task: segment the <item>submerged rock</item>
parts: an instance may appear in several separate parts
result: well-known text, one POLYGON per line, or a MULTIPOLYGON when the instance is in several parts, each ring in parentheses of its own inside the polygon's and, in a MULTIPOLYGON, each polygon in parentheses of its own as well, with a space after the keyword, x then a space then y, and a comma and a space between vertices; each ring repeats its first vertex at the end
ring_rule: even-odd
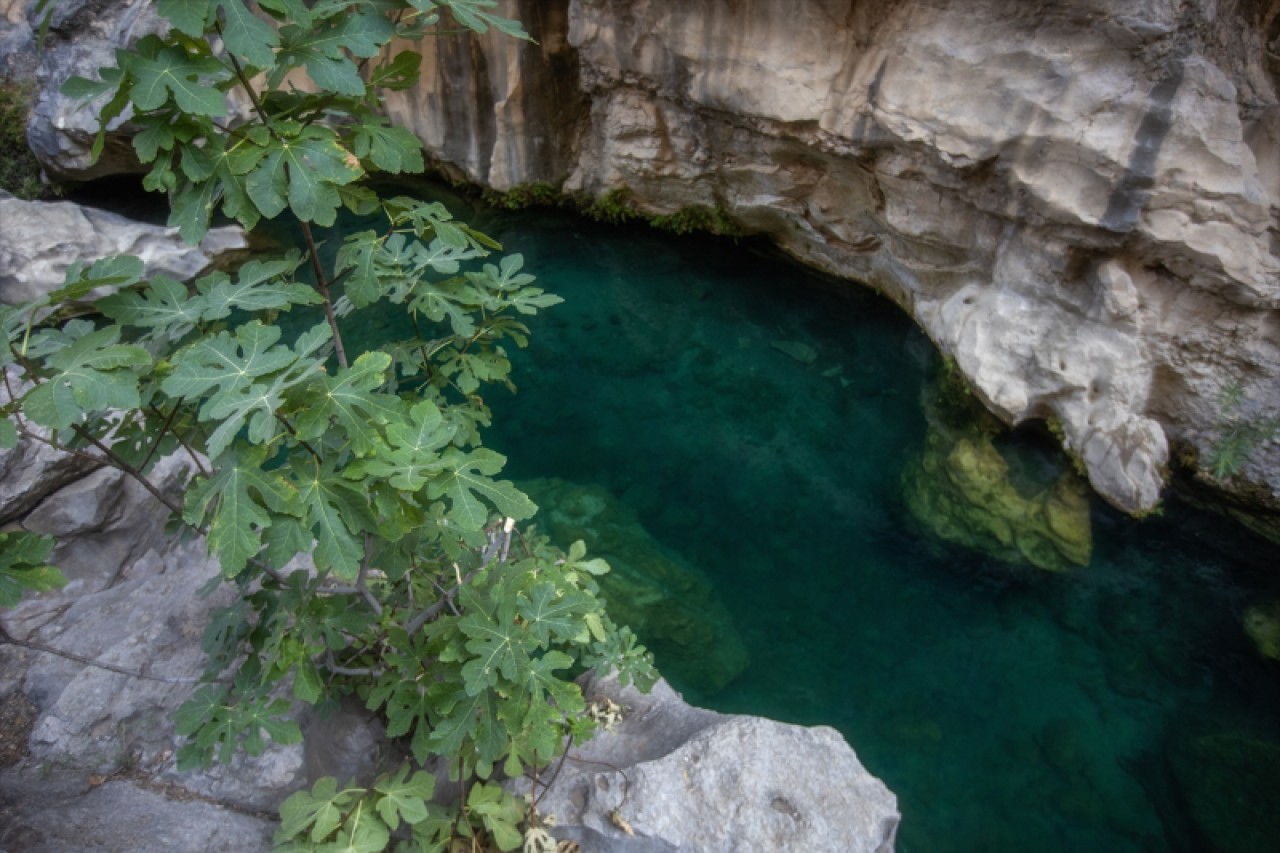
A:
POLYGON ((659 667, 707 690, 719 690, 746 668, 749 657, 728 611, 704 575, 658 541, 641 524, 634 511, 601 486, 547 478, 520 483, 542 508, 538 518, 557 542, 585 541, 592 553, 607 559, 613 570, 598 579, 611 616, 618 624, 629 625, 655 653, 659 667))
POLYGON ((1247 735, 1227 732, 1204 735, 1175 743, 1169 753, 1173 776, 1190 817, 1201 836, 1197 848, 1222 853, 1272 853, 1280 836, 1280 743, 1253 738, 1247 735), (1259 792, 1271 798, 1272 807, 1259 809, 1259 792))
POLYGON ((803 342, 784 340, 771 341, 771 347, 787 355, 798 362, 805 365, 813 364, 818 359, 818 353, 813 347, 803 342))
POLYGON ((1280 599, 1254 604, 1246 609, 1243 621, 1244 629, 1262 657, 1271 660, 1280 661, 1280 599))
POLYGON ((220 260, 248 250, 249 242, 240 226, 213 227, 197 248, 182 242, 177 229, 137 222, 109 212, 66 202, 27 202, 0 191, 0 219, 5 225, 0 231, 0 302, 13 303, 34 300, 63 285, 66 268, 76 261, 90 262, 110 255, 133 254, 143 259, 147 276, 164 275, 183 282, 200 274, 220 260))
POLYGON ((1091 527, 1087 488, 1079 477, 1066 470, 1050 485, 1027 494, 1014 483, 1008 463, 993 442, 997 427, 955 412, 955 402, 944 399, 945 395, 957 393, 945 386, 926 393, 925 407, 928 430, 922 454, 905 468, 902 481, 905 503, 912 516, 929 531, 943 539, 970 547, 1008 562, 1027 564, 1051 571, 1063 571, 1088 564, 1091 556, 1091 527))

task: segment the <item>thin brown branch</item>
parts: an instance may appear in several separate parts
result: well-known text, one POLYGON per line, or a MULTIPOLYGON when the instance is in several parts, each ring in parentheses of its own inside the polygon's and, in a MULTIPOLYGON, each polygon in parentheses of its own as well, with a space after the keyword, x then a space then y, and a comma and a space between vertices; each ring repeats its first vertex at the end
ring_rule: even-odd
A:
POLYGON ((175 438, 185 451, 201 475, 208 477, 212 476, 212 472, 205 467, 200 455, 193 449, 184 436, 174 431, 175 438))
MULTIPOLYGON (((531 810, 536 810, 537 806, 545 794, 549 791, 556 781, 567 759, 570 746, 572 742, 572 733, 568 733, 566 737, 564 749, 550 780, 546 782, 542 790, 532 801, 530 805, 531 810)), ((536 764, 535 766, 534 784, 535 788, 538 782, 536 774, 536 764)))
MULTIPOLYGON (((249 560, 249 564, 253 566, 266 574, 282 586, 286 584, 286 578, 270 565, 263 560, 255 557, 249 560)), ((207 536, 207 528, 196 528, 201 534, 207 536)))
POLYGON ((336 661, 331 650, 326 655, 325 668, 332 674, 356 677, 363 677, 379 675, 383 671, 379 668, 373 667, 361 667, 357 668, 341 666, 336 661))
POLYGON ((204 683, 205 679, 199 678, 178 678, 152 675, 95 660, 91 658, 34 641, 15 638, 0 624, 0 644, 9 644, 30 650, 50 654, 88 666, 140 679, 171 684, 195 684, 204 683))
POLYGON ((145 470, 157 451, 166 433, 171 426, 183 402, 184 398, 179 397, 175 402, 173 408, 160 429, 160 430, 146 456, 139 467, 143 470, 145 470))
POLYGON ((327 321, 332 331, 336 353, 339 365, 343 368, 348 367, 348 362, 333 306, 328 283, 319 260, 318 251, 309 222, 299 220, 308 249, 309 255, 316 281, 315 287, 322 297, 327 321))
POLYGON ((44 444, 56 450, 91 462, 98 466, 108 465, 110 461, 77 449, 64 447, 48 436, 42 435, 30 429, 22 423, 15 424, 17 430, 21 435, 44 444))
POLYGON ((288 431, 293 438, 305 449, 308 451, 317 462, 322 462, 323 460, 320 454, 307 442, 298 438, 296 428, 282 415, 277 412, 273 415, 288 431))
POLYGON ((453 606, 453 600, 464 586, 481 570, 474 569, 461 578, 461 583, 443 593, 440 599, 417 614, 404 627, 406 633, 412 635, 422 628, 426 623, 438 617, 445 608, 453 606))
POLYGON ((118 455, 108 446, 98 439, 87 432, 84 428, 77 424, 73 424, 71 428, 79 436, 93 445, 106 456, 112 465, 120 469, 140 483, 157 500, 179 518, 183 516, 182 508, 174 503, 148 480, 144 474, 118 455))
MULTIPOLYGON (((257 93, 253 88, 243 68, 234 54, 228 48, 227 53, 240 84, 248 96, 263 125, 275 136, 273 128, 257 93)), ((215 28, 225 44, 225 39, 221 22, 215 19, 215 28)))

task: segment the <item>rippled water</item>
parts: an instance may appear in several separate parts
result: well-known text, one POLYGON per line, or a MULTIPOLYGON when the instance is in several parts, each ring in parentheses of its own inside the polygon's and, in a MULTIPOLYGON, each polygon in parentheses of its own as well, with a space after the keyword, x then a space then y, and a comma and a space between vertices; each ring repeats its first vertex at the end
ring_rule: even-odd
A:
MULTIPOLYGON (((532 347, 514 355, 519 395, 489 391, 496 422, 487 443, 511 456, 507 475, 526 482, 534 497, 576 495, 614 520, 612 542, 647 542, 648 564, 690 572, 697 581, 676 595, 723 620, 740 671, 722 687, 709 673, 703 639, 680 642, 680 625, 650 639, 663 672, 689 699, 713 708, 836 727, 900 799, 900 851, 1280 850, 1280 668, 1262 661, 1240 627, 1246 607, 1280 592, 1277 548, 1214 516, 1172 502, 1162 516, 1135 523, 1099 504, 1092 507, 1094 544, 1091 565, 1062 575, 1011 565, 936 539, 909 521, 900 495, 904 466, 920 451, 925 430, 920 398, 941 364, 929 341, 894 307, 871 294, 822 279, 746 245, 599 226, 561 214, 481 212, 471 220, 524 257, 543 285, 567 300, 535 321, 532 347)), ((1063 462, 1036 436, 1013 435, 1001 445, 1021 471, 1055 471, 1063 462)))

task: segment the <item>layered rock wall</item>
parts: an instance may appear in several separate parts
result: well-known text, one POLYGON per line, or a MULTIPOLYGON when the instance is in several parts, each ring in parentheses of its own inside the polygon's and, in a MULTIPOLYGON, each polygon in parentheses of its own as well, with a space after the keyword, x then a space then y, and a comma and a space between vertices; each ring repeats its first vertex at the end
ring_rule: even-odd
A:
MULTIPOLYGON (((415 130, 443 170, 501 190, 539 181, 598 196, 623 187, 638 208, 658 215, 696 206, 719 209, 747 232, 764 234, 803 262, 882 290, 907 310, 963 372, 986 405, 1009 424, 1041 418, 1055 423, 1102 496, 1134 513, 1154 507, 1173 465, 1182 462, 1218 489, 1280 514, 1280 442, 1253 447, 1240 477, 1212 483, 1204 460, 1232 422, 1280 417, 1280 236, 1275 219, 1280 200, 1280 0, 704 0, 501 0, 501 11, 524 21, 536 41, 521 43, 496 34, 434 38, 423 44, 422 82, 384 102, 395 121, 415 130), (1223 402, 1234 394, 1244 402, 1229 412, 1223 402)), ((39 75, 47 81, 29 137, 52 171, 76 173, 86 147, 83 115, 50 94, 56 83, 89 60, 87 41, 102 31, 119 43, 152 25, 142 3, 73 2, 83 12, 58 19, 39 75)), ((0 0, 0 67, 15 68, 31 33, 14 0, 0 0)))
MULTIPOLYGON (((597 195, 623 186, 647 213, 669 213, 688 206, 719 207, 748 232, 765 234, 803 262, 881 289, 907 309, 960 368, 989 407, 1008 423, 1041 418, 1060 422, 1068 449, 1081 458, 1097 491, 1130 512, 1154 507, 1169 471, 1172 447, 1191 463, 1207 454, 1224 428, 1223 394, 1238 385, 1247 401, 1238 417, 1274 417, 1280 404, 1280 265, 1276 210, 1280 202, 1280 109, 1276 100, 1280 3, 944 0, 868 3, 857 0, 574 0, 533 16, 525 3, 506 2, 506 11, 527 21, 538 44, 462 38, 431 47, 420 88, 387 101, 396 119, 418 130, 439 162, 497 189, 544 181, 597 195), (445 109, 446 94, 467 91, 464 117, 445 109)), ((1241 481, 1262 504, 1280 508, 1280 450, 1274 442, 1254 449, 1241 481)))

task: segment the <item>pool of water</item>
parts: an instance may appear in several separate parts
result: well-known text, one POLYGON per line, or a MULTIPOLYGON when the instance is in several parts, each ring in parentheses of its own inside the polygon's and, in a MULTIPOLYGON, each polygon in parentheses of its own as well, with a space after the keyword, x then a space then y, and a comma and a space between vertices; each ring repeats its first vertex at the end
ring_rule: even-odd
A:
MULTIPOLYGON (((663 672, 690 700, 709 707, 837 728, 898 796, 903 814, 899 851, 1164 851, 1277 849, 1280 778, 1280 669, 1263 661, 1241 627, 1247 608, 1280 594, 1278 548, 1221 519, 1172 502, 1161 515, 1136 523, 1095 502, 1090 565, 1060 574, 1016 565, 940 540, 911 521, 902 499, 903 468, 921 451, 926 429, 921 400, 942 364, 931 344, 896 307, 870 293, 826 280, 749 245, 600 226, 558 213, 459 212, 526 259, 526 268, 567 302, 534 320, 530 349, 512 354, 519 393, 486 392, 496 420, 486 442, 511 457, 507 472, 544 503, 589 495, 610 519, 613 548, 645 548, 651 563, 693 576, 671 603, 714 615, 728 649, 709 672, 704 641, 680 642, 680 625, 649 638, 663 672)), ((1064 464, 1042 441, 1013 435, 999 445, 1037 476, 1064 464)))

